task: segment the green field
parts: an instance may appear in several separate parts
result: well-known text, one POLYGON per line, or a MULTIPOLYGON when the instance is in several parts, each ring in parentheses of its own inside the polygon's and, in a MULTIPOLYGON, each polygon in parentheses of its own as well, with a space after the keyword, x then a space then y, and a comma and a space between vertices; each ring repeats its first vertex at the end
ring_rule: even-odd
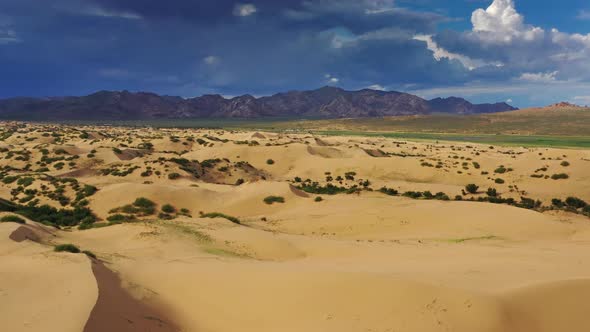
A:
POLYGON ((477 143, 516 146, 590 148, 590 109, 540 109, 512 112, 463 116, 439 114, 423 116, 409 116, 378 118, 346 119, 303 119, 281 118, 251 119, 169 119, 126 121, 70 121, 65 124, 82 125, 87 124, 98 125, 149 127, 166 128, 215 128, 233 130, 252 130, 259 131, 313 133, 325 135, 372 136, 415 140, 472 142, 477 143))
POLYGON ((538 147, 559 147, 582 148, 590 148, 590 137, 552 136, 535 136, 513 135, 479 135, 459 134, 429 133, 383 132, 366 132, 344 131, 312 131, 317 134, 332 136, 349 136, 380 137, 415 140, 440 141, 450 141, 467 142, 487 144, 513 146, 538 147))

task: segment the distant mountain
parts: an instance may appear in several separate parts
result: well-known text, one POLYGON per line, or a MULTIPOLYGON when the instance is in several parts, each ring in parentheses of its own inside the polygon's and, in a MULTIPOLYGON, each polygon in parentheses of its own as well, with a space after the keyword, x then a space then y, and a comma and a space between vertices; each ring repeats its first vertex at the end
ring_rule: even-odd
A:
POLYGON ((410 94, 392 91, 388 92, 365 89, 358 91, 348 91, 333 87, 324 87, 316 90, 306 91, 294 91, 258 98, 248 95, 228 99, 218 95, 207 95, 188 99, 143 92, 134 93, 126 91, 102 91, 86 96, 76 97, 26 98, 12 98, 0 100, 0 118, 5 119, 38 120, 117 120, 193 118, 259 118, 263 117, 326 118, 351 118, 411 115, 423 115, 432 113, 471 114, 503 112, 517 109, 505 103, 487 104, 473 104, 462 98, 451 97, 446 99, 438 98, 429 101, 410 94))

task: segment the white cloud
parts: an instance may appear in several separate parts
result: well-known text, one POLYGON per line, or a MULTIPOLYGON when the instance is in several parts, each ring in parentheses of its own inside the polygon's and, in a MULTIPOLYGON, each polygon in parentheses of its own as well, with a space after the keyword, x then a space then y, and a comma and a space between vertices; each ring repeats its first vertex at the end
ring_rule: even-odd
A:
POLYGON ((590 20, 590 10, 580 10, 576 18, 580 20, 590 20))
POLYGON ((471 20, 473 25, 473 32, 480 33, 480 37, 489 41, 504 42, 510 43, 514 39, 534 40, 543 36, 545 32, 543 29, 524 24, 524 17, 517 12, 513 0, 494 0, 492 4, 486 9, 478 9, 473 12, 471 20))
POLYGON ((15 43, 20 42, 21 41, 14 30, 9 28, 4 28, 0 27, 0 45, 4 44, 15 43))
POLYGON ((142 19, 142 16, 136 13, 121 11, 117 11, 103 8, 95 6, 86 7, 80 8, 77 12, 80 14, 84 15, 100 17, 109 18, 118 18, 134 20, 142 19))
POLYGON ((457 60, 463 64, 463 66, 470 70, 472 70, 478 67, 485 65, 482 61, 478 61, 471 59, 468 57, 460 54, 452 53, 438 46, 431 35, 415 35, 413 39, 425 42, 429 50, 433 52, 433 57, 438 61, 444 58, 452 60, 457 60))
POLYGON ((513 101, 514 100, 510 98, 506 100, 506 103, 512 103, 513 101))
POLYGON ((530 82, 542 82, 546 83, 555 82, 556 80, 556 76, 558 73, 558 71, 552 71, 554 72, 540 73, 523 73, 519 78, 519 80, 530 82))
POLYGON ((367 87, 367 88, 372 90, 385 91, 386 89, 386 88, 378 84, 374 84, 367 87))
POLYGON ((572 99, 576 102, 574 103, 582 103, 586 105, 590 105, 590 96, 576 96, 572 99))
POLYGON ((204 63, 211 66, 219 64, 221 60, 218 56, 211 55, 206 57, 203 60, 204 63))
POLYGON ((234 16, 246 17, 254 14, 258 11, 256 6, 252 4, 241 4, 239 3, 234 6, 233 13, 234 16))
POLYGON ((472 30, 461 33, 448 32, 432 37, 437 44, 428 46, 438 58, 456 58, 468 67, 476 67, 480 63, 496 65, 497 71, 491 67, 477 72, 494 77, 506 76, 529 82, 554 82, 558 71, 561 80, 568 81, 590 81, 590 34, 572 33, 561 32, 554 28, 544 28, 527 24, 524 16, 518 12, 514 0, 494 0, 489 7, 475 10, 472 14, 472 30))
POLYGON ((334 75, 329 74, 325 74, 324 76, 326 79, 328 83, 335 84, 339 83, 339 78, 332 76, 334 75))
POLYGON ((12 23, 13 23, 11 18, 0 14, 0 45, 5 44, 21 42, 21 41, 13 27, 12 23))

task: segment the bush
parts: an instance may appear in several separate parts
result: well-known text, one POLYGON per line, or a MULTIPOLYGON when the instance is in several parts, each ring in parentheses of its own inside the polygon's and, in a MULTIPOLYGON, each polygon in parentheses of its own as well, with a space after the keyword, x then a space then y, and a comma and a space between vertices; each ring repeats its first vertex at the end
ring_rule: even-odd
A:
POLYGON ((15 212, 26 217, 31 220, 38 222, 44 222, 49 223, 55 226, 75 226, 82 222, 92 223, 97 219, 89 208, 77 206, 72 210, 63 209, 59 210, 48 205, 43 205, 39 207, 30 205, 25 206, 18 206, 15 210, 15 212))
POLYGON ((176 210, 173 206, 169 204, 166 204, 162 206, 161 210, 166 213, 174 213, 176 210))
POLYGON ((588 204, 583 200, 576 197, 568 197, 565 202, 568 206, 574 208, 578 209, 581 208, 585 208, 588 204))
POLYGON ((420 192, 410 191, 408 191, 404 193, 403 196, 415 199, 421 198, 422 197, 422 193, 420 192))
POLYGON ((108 217, 107 218, 108 221, 111 222, 127 222, 132 221, 137 219, 135 217, 131 215, 115 214, 108 217))
POLYGON ((275 163, 274 160, 270 159, 269 159, 265 162, 269 165, 273 165, 275 163))
POLYGON ((560 165, 564 167, 566 167, 570 166, 570 163, 567 161, 562 161, 560 165))
POLYGON ((155 206, 156 204, 152 201, 146 198, 142 197, 140 197, 135 200, 133 204, 134 206, 144 208, 150 208, 155 206))
POLYGON ((559 173, 557 174, 553 174, 551 177, 551 179, 556 180, 564 179, 568 179, 570 177, 567 174, 563 173, 559 173))
POLYGON ((279 196, 269 196, 263 199, 265 203, 270 205, 274 203, 284 203, 285 201, 285 199, 283 197, 279 196))
POLYGON ((54 247, 54 251, 57 252, 63 252, 76 253, 80 253, 81 251, 78 247, 72 244, 60 244, 62 245, 57 245, 54 247))
POLYGON ((317 198, 316 196, 314 200, 315 202, 319 202, 323 201, 323 198, 321 196, 317 196, 317 198))
POLYGON ((564 207, 564 202, 560 199, 555 198, 553 199, 552 200, 552 205, 556 207, 560 208, 564 207))
POLYGON ((493 171, 495 172, 493 173, 502 174, 507 172, 507 169, 503 166, 501 166, 499 167, 493 171))
POLYGON ((180 178, 182 176, 178 173, 171 173, 169 174, 168 175, 168 179, 173 180, 180 178))
POLYGON ((488 196, 493 197, 497 197, 497 190, 493 188, 488 188, 487 193, 488 196))
POLYGON ((472 194, 476 194, 479 188, 480 187, 474 184, 467 184, 465 188, 467 192, 471 193, 472 194))
POLYGON ((25 220, 15 215, 7 215, 0 218, 0 222, 12 222, 20 224, 25 224, 25 220))
POLYGON ((396 196, 400 193, 398 191, 392 188, 383 187, 379 190, 382 194, 383 193, 390 196, 396 196))
POLYGON ((493 181, 497 184, 504 184, 505 182, 504 180, 500 178, 497 178, 493 181))

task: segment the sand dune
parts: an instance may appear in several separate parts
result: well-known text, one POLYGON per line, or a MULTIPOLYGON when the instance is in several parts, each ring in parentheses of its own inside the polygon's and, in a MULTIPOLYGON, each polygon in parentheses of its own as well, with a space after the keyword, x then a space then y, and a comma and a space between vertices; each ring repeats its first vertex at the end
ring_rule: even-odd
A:
POLYGON ((26 224, 0 221, 0 320, 7 331, 300 331, 466 331, 513 332, 530 331, 586 331, 590 329, 584 301, 590 291, 590 222, 582 207, 556 208, 550 200, 572 196, 590 202, 590 154, 587 150, 507 147, 461 143, 396 141, 384 138, 318 137, 307 135, 215 130, 85 127, 88 137, 67 126, 28 125, 2 143, 1 173, 0 200, 0 217, 19 215, 30 202, 67 210, 89 208, 101 227, 46 226, 21 216, 26 224), (499 198, 531 199, 534 207, 488 203, 491 187, 499 198), (54 252, 54 245, 71 243, 96 256, 54 252), (152 210, 141 216, 133 204, 139 198, 146 198, 152 210), (43 135, 49 131, 63 134, 58 145, 43 135), (464 192, 470 183, 480 186, 475 193, 464 192), (567 173, 567 178, 552 180, 551 174, 567 173), (338 190, 338 195, 328 193, 329 184, 338 190))

